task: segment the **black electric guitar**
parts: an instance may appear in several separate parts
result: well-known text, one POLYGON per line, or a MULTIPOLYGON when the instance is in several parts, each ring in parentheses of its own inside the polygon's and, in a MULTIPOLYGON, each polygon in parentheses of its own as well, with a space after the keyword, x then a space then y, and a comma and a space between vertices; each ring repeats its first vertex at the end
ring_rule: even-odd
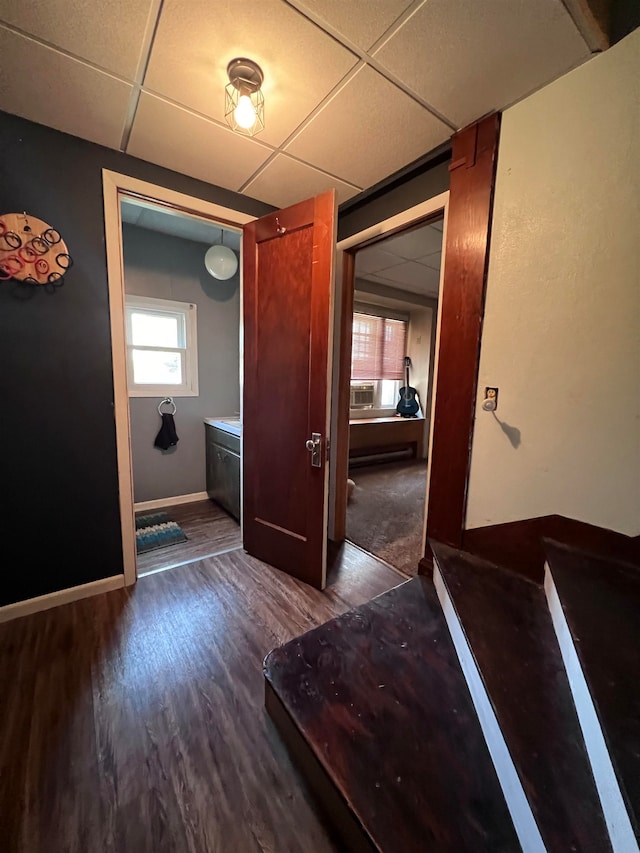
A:
POLYGON ((405 355, 404 364, 406 371, 406 384, 400 389, 399 396, 400 398, 396 408, 397 413, 404 417, 415 417, 420 408, 417 399, 417 390, 409 384, 409 369, 411 365, 411 358, 405 355))

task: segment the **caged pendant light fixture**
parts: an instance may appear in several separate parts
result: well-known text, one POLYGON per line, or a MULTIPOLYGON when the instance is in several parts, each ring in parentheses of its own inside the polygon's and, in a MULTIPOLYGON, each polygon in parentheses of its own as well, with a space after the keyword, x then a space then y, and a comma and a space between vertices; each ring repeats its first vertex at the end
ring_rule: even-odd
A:
POLYGON ((244 58, 236 58, 227 65, 227 73, 230 81, 225 88, 225 119, 233 131, 252 137, 264 129, 264 98, 261 88, 264 78, 262 70, 254 61, 244 58))

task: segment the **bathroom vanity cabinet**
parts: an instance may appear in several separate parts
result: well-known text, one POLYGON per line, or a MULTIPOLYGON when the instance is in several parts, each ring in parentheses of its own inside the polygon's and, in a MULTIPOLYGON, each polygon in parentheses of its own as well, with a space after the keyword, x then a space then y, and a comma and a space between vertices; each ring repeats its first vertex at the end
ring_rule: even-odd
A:
POLYGON ((205 423, 206 445, 206 487, 208 496, 218 503, 237 520, 240 521, 240 458, 241 440, 240 436, 210 423, 205 423))

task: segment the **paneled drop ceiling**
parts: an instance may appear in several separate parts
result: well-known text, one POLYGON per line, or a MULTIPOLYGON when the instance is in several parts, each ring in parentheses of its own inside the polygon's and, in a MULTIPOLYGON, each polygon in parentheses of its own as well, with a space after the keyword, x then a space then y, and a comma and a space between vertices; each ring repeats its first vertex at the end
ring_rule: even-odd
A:
POLYGON ((144 200, 132 199, 124 199, 121 204, 121 214, 123 222, 149 230, 210 246, 222 243, 237 252, 241 250, 241 234, 239 230, 219 227, 207 220, 183 212, 165 208, 161 208, 144 200))
POLYGON ((458 129, 491 110, 505 107, 588 59, 591 50, 561 0, 265 0, 251 4, 205 0, 49 0, 45 2, 2 0, 0 7, 0 109, 282 207, 334 186, 340 203, 431 150, 458 129), (246 55, 259 63, 264 71, 265 131, 251 140, 230 132, 223 120, 224 88, 228 61, 246 55))
POLYGON ((443 234, 442 229, 444 223, 440 221, 398 234, 357 252, 356 259, 356 290, 362 281, 372 282, 395 290, 408 292, 431 298, 438 298, 443 234))

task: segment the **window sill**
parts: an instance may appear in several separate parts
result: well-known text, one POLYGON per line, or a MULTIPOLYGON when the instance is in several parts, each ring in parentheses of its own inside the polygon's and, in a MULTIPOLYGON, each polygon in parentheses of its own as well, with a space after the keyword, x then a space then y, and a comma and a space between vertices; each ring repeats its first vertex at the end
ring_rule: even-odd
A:
POLYGON ((396 413, 396 408, 394 405, 392 408, 376 409, 377 408, 365 409, 350 409, 350 420, 362 419, 385 418, 393 417, 396 413))
POLYGON ((174 397, 172 398, 183 397, 198 397, 200 392, 196 389, 173 388, 170 386, 151 386, 147 388, 130 388, 128 394, 129 398, 174 397))

